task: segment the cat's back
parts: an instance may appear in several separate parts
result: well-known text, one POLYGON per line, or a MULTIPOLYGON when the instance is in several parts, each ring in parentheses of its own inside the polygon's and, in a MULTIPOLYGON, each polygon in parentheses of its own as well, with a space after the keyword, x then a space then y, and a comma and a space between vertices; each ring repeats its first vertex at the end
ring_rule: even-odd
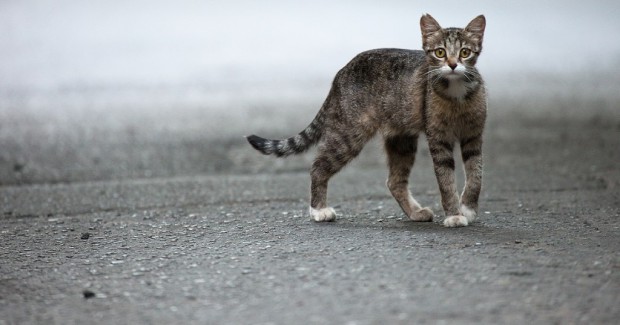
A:
POLYGON ((365 51, 360 53, 353 58, 348 65, 360 66, 362 65, 380 67, 384 67, 396 64, 398 63, 404 67, 410 67, 414 68, 420 65, 425 59, 425 53, 421 50, 416 50, 393 48, 380 48, 365 51))
POLYGON ((405 78, 411 77, 413 73, 425 63, 425 53, 420 50, 413 50, 393 48, 382 48, 365 51, 360 53, 356 56, 344 67, 339 72, 336 78, 348 83, 361 84, 366 84, 380 82, 389 82, 405 78))

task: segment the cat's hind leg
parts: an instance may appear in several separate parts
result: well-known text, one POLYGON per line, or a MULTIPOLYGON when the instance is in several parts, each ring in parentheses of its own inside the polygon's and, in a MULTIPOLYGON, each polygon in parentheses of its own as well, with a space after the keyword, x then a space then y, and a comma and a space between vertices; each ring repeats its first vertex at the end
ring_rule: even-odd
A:
POLYGON ((327 188, 329 179, 338 172, 348 163, 358 155, 368 138, 357 137, 338 134, 331 134, 326 136, 318 146, 318 153, 313 163, 311 170, 311 196, 309 212, 313 220, 319 222, 335 220, 336 214, 333 208, 327 206, 327 188))
POLYGON ((415 160, 418 136, 416 135, 399 135, 385 138, 385 148, 387 155, 389 170, 387 185, 391 193, 407 216, 414 221, 432 221, 433 217, 433 212, 428 208, 422 208, 420 204, 414 199, 408 188, 408 179, 415 160))

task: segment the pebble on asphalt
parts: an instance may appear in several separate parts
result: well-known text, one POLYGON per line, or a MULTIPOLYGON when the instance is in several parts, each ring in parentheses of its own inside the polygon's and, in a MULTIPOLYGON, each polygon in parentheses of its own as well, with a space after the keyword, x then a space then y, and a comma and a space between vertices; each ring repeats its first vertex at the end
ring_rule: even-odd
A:
POLYGON ((95 297, 95 293, 92 291, 88 290, 84 290, 83 293, 83 295, 85 299, 89 299, 95 297))

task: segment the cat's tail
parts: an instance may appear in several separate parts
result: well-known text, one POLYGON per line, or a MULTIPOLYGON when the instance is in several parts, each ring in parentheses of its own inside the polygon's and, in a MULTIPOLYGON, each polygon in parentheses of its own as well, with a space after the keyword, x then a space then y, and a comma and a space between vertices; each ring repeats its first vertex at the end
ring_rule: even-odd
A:
POLYGON ((282 140, 273 140, 267 139, 254 135, 247 136, 246 138, 251 145, 257 150, 266 155, 274 155, 278 157, 285 157, 290 155, 303 153, 319 141, 323 133, 323 128, 326 110, 323 107, 319 112, 314 119, 303 131, 292 137, 282 140))

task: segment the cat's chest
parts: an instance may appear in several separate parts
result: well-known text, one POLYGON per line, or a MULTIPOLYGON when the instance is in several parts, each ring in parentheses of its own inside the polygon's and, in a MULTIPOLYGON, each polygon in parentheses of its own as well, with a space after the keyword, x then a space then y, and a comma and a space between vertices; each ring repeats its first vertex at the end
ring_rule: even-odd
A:
POLYGON ((466 82, 462 80, 449 80, 447 84, 446 88, 444 88, 444 95, 450 98, 461 99, 465 97, 470 89, 470 85, 466 82))
POLYGON ((453 134, 457 137, 468 130, 479 129, 484 122, 484 110, 477 106, 475 101, 448 99, 443 96, 439 96, 435 95, 431 95, 430 101, 428 102, 429 106, 427 110, 427 129, 437 130, 447 134, 453 134))

